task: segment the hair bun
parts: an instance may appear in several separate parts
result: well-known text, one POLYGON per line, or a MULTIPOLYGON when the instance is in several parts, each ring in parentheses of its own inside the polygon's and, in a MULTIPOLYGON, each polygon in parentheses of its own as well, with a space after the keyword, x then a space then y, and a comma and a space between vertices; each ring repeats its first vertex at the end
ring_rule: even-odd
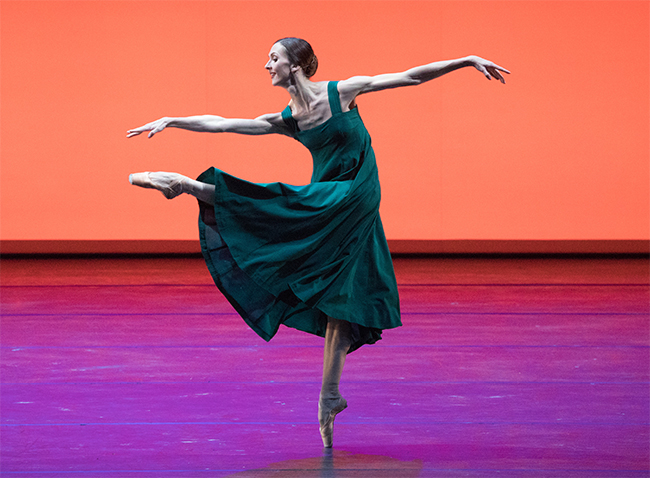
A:
POLYGON ((287 37, 279 40, 275 43, 280 43, 285 49, 292 65, 300 66, 306 77, 309 78, 316 73, 318 66, 318 61, 309 43, 302 39, 293 37, 287 37))
POLYGON ((316 56, 317 55, 312 55, 312 56, 309 62, 310 63, 305 66, 304 74, 309 78, 313 76, 316 72, 318 67, 318 60, 316 56))

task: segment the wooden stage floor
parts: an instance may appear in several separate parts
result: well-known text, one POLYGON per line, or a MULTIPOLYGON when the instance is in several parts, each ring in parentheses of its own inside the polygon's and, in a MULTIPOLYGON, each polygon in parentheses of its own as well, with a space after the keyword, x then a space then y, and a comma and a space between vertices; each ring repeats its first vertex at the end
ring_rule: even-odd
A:
POLYGON ((5 259, 1 260, 1 377, 0 470, 2 477, 123 477, 162 478, 255 477, 386 478, 419 477, 623 478, 649 476, 650 367, 649 328, 650 305, 649 266, 647 258, 397 258, 395 262, 402 303, 404 327, 385 332, 383 340, 349 355, 341 387, 350 407, 336 418, 333 452, 323 451, 316 418, 323 340, 285 328, 268 344, 251 332, 218 292, 200 258, 5 259))

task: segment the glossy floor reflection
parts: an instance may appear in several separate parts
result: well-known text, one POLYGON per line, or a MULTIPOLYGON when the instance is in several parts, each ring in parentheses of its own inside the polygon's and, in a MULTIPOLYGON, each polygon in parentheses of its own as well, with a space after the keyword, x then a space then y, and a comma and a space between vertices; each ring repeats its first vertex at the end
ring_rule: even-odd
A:
POLYGON ((285 461, 271 464, 265 468, 249 470, 228 476, 228 478, 415 478, 419 477, 422 469, 422 460, 403 461, 384 456, 356 454, 340 450, 330 449, 324 449, 322 455, 318 457, 285 461))

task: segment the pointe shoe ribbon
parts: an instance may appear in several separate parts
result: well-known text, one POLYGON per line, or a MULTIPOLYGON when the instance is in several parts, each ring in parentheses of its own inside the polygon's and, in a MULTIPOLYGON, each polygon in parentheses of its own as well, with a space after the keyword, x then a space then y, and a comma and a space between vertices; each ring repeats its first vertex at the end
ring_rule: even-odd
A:
POLYGON ((333 444, 333 425, 335 416, 346 408, 347 408, 347 402, 344 398, 340 397, 332 404, 333 408, 329 409, 319 399, 319 416, 320 432, 324 448, 330 448, 333 444))
MULTIPOLYGON (((134 173, 129 175, 129 182, 133 185, 145 188, 156 189, 160 191, 168 200, 178 196, 183 193, 183 177, 173 178, 165 177, 152 179, 150 172, 143 172, 141 173, 134 173)), ((159 175, 168 173, 153 173, 159 175)))

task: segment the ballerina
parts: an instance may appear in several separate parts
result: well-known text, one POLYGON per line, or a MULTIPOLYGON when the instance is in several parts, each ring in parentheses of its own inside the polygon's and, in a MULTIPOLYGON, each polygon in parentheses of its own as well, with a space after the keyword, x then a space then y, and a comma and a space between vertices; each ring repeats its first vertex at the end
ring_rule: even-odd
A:
POLYGON ((210 115, 175 118, 165 117, 126 132, 128 138, 147 132, 149 139, 170 126, 198 132, 228 132, 251 135, 282 134, 296 139, 309 149, 313 158, 313 171, 310 183, 304 186, 292 186, 280 183, 256 184, 239 179, 215 168, 208 169, 195 180, 177 173, 151 172, 130 174, 129 180, 133 185, 160 190, 168 200, 185 193, 198 198, 200 210, 199 229, 203 256, 216 285, 250 327, 267 342, 273 337, 281 324, 325 337, 322 382, 318 405, 319 428, 324 447, 332 447, 334 418, 348 406, 338 389, 347 354, 366 344, 372 344, 381 338, 382 330, 400 326, 399 299, 391 260, 379 215, 380 190, 375 159, 369 136, 358 112, 356 98, 360 95, 387 89, 421 84, 464 67, 474 67, 486 77, 505 83, 503 74, 510 71, 477 56, 431 63, 398 73, 353 77, 340 81, 311 81, 319 63, 309 43, 299 38, 283 38, 272 45, 266 66, 272 85, 284 88, 290 95, 290 103, 282 112, 262 115, 254 119, 236 119, 210 115))

